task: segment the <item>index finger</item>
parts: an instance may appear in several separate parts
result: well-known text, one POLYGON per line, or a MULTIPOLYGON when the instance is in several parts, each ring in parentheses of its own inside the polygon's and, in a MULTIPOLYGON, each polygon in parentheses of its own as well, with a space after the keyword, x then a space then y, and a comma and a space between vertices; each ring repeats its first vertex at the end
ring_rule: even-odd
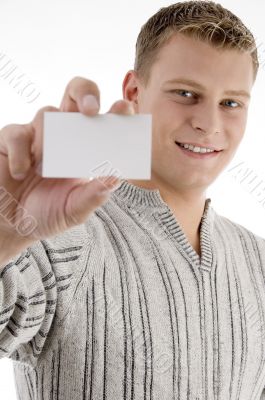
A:
POLYGON ((95 115, 98 111, 100 107, 100 92, 98 87, 95 82, 89 80, 82 77, 75 77, 67 84, 60 106, 60 111, 65 112, 80 112, 86 115, 95 115), (97 101, 93 103, 93 98, 97 101))

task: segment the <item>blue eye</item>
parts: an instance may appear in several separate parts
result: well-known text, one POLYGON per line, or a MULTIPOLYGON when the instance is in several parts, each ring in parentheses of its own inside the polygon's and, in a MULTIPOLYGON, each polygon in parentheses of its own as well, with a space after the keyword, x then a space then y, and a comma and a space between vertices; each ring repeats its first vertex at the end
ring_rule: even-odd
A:
POLYGON ((229 106, 229 108, 236 108, 240 107, 240 104, 239 103, 232 100, 228 100, 223 103, 228 103, 232 104, 230 103, 236 104, 236 106, 229 106))
MULTIPOLYGON (((195 93, 194 92, 182 89, 175 89, 177 90, 172 90, 170 91, 171 93, 179 95, 181 97, 189 99, 198 99, 198 95, 195 93)), ((231 100, 226 100, 222 103, 226 104, 228 108, 234 109, 242 107, 243 106, 239 103, 235 101, 231 100)))
MULTIPOLYGON (((189 91, 185 90, 177 90, 176 92, 181 95, 181 94, 186 93, 191 94, 193 97, 193 93, 189 91)), ((192 97, 190 96, 181 96, 184 97, 192 97)))

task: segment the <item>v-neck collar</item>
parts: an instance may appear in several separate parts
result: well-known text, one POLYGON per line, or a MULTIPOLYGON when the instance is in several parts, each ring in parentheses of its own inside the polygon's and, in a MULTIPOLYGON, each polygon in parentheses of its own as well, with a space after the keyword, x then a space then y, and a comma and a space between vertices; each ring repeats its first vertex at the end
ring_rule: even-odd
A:
POLYGON ((211 239, 215 213, 211 206, 211 198, 207 198, 205 201, 205 206, 200 225, 200 242, 201 258, 191 245, 174 214, 161 197, 159 189, 152 190, 143 188, 130 183, 126 180, 122 180, 121 184, 113 193, 116 198, 116 194, 122 201, 123 205, 129 209, 142 209, 146 207, 148 212, 153 211, 153 217, 155 218, 163 233, 160 239, 165 239, 169 237, 175 241, 179 250, 185 258, 193 264, 209 270, 211 268, 213 255, 212 250, 211 239))

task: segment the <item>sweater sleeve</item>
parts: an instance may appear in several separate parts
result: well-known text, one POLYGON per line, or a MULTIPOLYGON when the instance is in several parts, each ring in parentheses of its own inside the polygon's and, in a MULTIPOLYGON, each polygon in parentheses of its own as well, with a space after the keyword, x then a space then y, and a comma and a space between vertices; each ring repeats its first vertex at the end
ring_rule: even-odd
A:
POLYGON ((53 240, 39 241, 8 262, 0 271, 0 358, 7 357, 26 363, 32 366, 36 366, 39 356, 50 333, 53 322, 64 318, 71 303, 71 298, 79 277, 81 266, 80 259, 83 253, 83 249, 89 246, 83 246, 84 238, 84 231, 82 235, 76 235, 66 234, 53 240))

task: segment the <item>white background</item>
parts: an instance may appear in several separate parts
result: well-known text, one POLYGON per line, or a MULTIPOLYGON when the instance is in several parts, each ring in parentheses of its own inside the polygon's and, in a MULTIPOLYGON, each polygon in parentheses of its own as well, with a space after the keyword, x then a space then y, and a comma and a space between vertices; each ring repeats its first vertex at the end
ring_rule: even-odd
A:
MULTIPOLYGON (((59 106, 67 82, 74 76, 84 76, 97 82, 101 92, 101 113, 107 112, 113 102, 122 98, 122 82, 126 72, 133 67, 135 43, 140 29, 147 19, 161 7, 169 5, 171 1, 119 0, 106 1, 62 0, 0 0, 0 53, 6 54, 35 85, 40 94, 36 101, 29 104, 16 90, 9 86, 5 79, 0 78, 0 127, 10 123, 27 123, 32 119, 38 109, 46 105, 59 106)), ((258 200, 265 198, 265 165, 264 158, 265 132, 263 120, 264 115, 265 63, 265 30, 264 26, 265 4, 264 0, 220 0, 221 4, 237 14, 249 27, 257 39, 262 67, 252 93, 252 103, 250 108, 248 126, 242 143, 234 159, 223 173, 208 190, 208 195, 212 200, 212 205, 217 212, 247 227, 255 233, 265 237, 265 209, 258 200), (256 185, 250 186, 239 182, 228 170, 241 162, 251 171, 256 183, 261 182, 259 189, 264 192, 258 198, 258 191, 250 193, 256 185)), ((10 360, 5 359, 0 361, 0 398, 6 400, 16 400, 13 379, 12 364, 10 360)))

